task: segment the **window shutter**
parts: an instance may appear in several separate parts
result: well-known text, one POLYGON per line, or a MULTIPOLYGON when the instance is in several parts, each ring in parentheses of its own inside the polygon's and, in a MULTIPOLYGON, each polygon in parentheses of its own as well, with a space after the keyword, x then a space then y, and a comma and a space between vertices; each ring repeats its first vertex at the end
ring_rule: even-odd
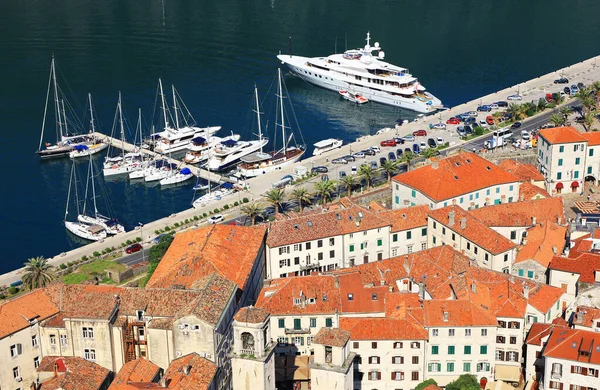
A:
POLYGON ((22 344, 18 343, 20 344, 17 344, 17 354, 20 355, 22 354, 22 344))
POLYGON ((404 364, 404 358, 402 355, 400 358, 400 364, 404 364))
POLYGON ((588 369, 585 367, 583 367, 582 370, 582 375, 584 375, 584 376, 588 374, 588 369))
POLYGON ((571 367, 571 371, 569 372, 574 373, 575 373, 575 366, 572 365, 571 367))
POLYGON ((381 380, 381 372, 377 372, 377 379, 380 380, 381 380))
POLYGON ((391 380, 395 380, 396 378, 396 374, 397 373, 393 372, 391 374, 391 380))

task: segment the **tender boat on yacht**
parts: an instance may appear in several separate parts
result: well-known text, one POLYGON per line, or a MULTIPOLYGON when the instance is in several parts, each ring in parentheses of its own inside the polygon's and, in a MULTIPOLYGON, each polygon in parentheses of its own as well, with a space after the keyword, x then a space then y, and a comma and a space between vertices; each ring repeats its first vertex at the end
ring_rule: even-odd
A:
POLYGON ((361 95, 360 94, 356 94, 346 90, 340 90, 339 92, 340 96, 344 98, 345 99, 358 104, 363 104, 368 102, 369 100, 361 95))

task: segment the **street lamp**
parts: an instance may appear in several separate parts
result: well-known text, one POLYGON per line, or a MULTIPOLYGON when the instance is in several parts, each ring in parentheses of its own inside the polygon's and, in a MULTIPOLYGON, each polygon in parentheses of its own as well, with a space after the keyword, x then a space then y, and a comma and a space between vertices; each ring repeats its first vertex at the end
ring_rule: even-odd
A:
POLYGON ((140 222, 138 222, 138 226, 140 227, 141 243, 142 247, 142 261, 145 261, 145 257, 143 245, 144 241, 143 231, 143 227, 144 225, 140 222))

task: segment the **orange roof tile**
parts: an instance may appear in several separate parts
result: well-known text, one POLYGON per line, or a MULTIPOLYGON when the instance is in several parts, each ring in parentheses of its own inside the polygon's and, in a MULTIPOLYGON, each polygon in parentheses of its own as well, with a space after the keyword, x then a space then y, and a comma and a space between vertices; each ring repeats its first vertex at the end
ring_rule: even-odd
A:
POLYGON ((397 175, 392 179, 396 182, 417 190, 436 202, 440 202, 466 194, 500 184, 515 183, 519 182, 519 178, 512 174, 507 172, 485 159, 473 153, 463 152, 456 155, 439 160, 437 169, 431 164, 397 175))
POLYGON ((30 327, 30 321, 36 320, 41 321, 46 319, 53 315, 58 313, 58 308, 44 293, 43 289, 38 289, 24 295, 19 296, 0 305, 0 339, 5 337, 20 330, 30 327))
POLYGON ((147 287, 171 288, 175 286, 183 286, 189 289, 196 280, 213 273, 218 274, 236 284, 243 291, 264 241, 266 230, 265 226, 248 227, 217 224, 178 234, 177 234, 149 281, 147 287))
POLYGON ((540 173, 534 165, 530 164, 522 163, 516 160, 507 159, 502 161, 498 165, 498 167, 508 172, 513 174, 519 178, 523 181, 527 182, 534 181, 543 181, 545 180, 544 176, 540 173))
POLYGON ((600 132, 595 131, 591 132, 582 133, 582 135, 588 142, 588 146, 596 146, 600 145, 600 132))
POLYGON ((115 377, 108 390, 136 390, 140 388, 139 385, 144 383, 148 384, 158 379, 158 376, 161 370, 160 367, 144 358, 139 358, 124 364, 115 377))
POLYGON ((549 220, 554 222, 558 222, 558 218, 561 218, 561 223, 565 222, 563 203, 562 198, 549 198, 544 199, 521 201, 488 206, 478 209, 470 210, 470 214, 486 225, 492 227, 507 227, 528 226, 532 226, 532 217, 535 217, 537 221, 549 220))
POLYGON ((529 182, 525 182, 520 184, 519 189, 519 199, 528 200, 550 198, 551 196, 546 190, 539 187, 529 182))
POLYGON ((585 306, 578 306, 576 310, 576 314, 573 319, 573 324, 582 326, 587 327, 593 327, 595 321, 600 319, 600 308, 597 308, 585 306))
POLYGON ((357 317, 351 318, 345 317, 341 317, 339 326, 351 333, 351 339, 356 341, 363 340, 428 340, 428 333, 422 325, 413 320, 398 319, 391 317, 357 317))
POLYGON ((235 321, 242 323, 250 323, 254 324, 263 323, 269 316, 269 312, 261 308, 254 307, 252 306, 242 308, 238 311, 234 317, 235 321))
POLYGON ((441 224, 456 232, 475 244, 481 247, 492 254, 500 254, 518 246, 494 230, 490 228, 474 217, 468 212, 456 205, 446 207, 430 211, 429 216, 441 224), (454 212, 454 225, 450 226, 449 219, 449 213, 454 212), (466 222, 465 228, 462 228, 460 220, 464 218, 466 222))
POLYGON ((583 362, 598 365, 600 364, 600 335, 596 332, 584 330, 566 329, 554 329, 551 334, 547 342, 543 355, 547 357, 583 362))
POLYGON ((350 338, 351 333, 346 330, 338 328, 330 328, 322 327, 316 335, 313 341, 313 343, 319 344, 327 346, 340 347, 344 347, 350 338))
POLYGON ((542 346, 542 339, 546 337, 555 329, 564 329, 568 328, 567 322, 563 319, 559 317, 551 323, 533 323, 527 335, 525 342, 527 344, 542 346))
POLYGON ((47 356, 42 359, 37 370, 39 372, 54 372, 55 364, 58 366, 58 375, 42 382, 42 389, 46 390, 96 390, 105 387, 110 379, 110 370, 107 369, 93 362, 77 357, 69 357, 47 356))
POLYGON ((532 260, 547 268, 555 255, 562 253, 566 243, 567 228, 548 221, 538 223, 535 227, 528 229, 527 240, 526 244, 520 246, 514 263, 517 263, 532 260))
POLYGON ((594 243, 592 239, 592 232, 576 239, 571 239, 570 244, 571 242, 571 247, 569 251, 569 256, 567 257, 573 258, 577 257, 582 253, 588 253, 592 252, 593 245, 594 243))
POLYGON ((427 300, 423 302, 424 308, 424 316, 425 326, 431 327, 434 326, 444 327, 449 326, 456 326, 460 327, 469 326, 497 326, 498 323, 496 317, 488 311, 483 309, 472 303, 458 300, 427 300), (444 313, 447 313, 447 320, 444 316, 444 313))
POLYGON ((172 361, 165 373, 163 378, 165 381, 168 389, 177 390, 206 390, 210 389, 217 370, 217 365, 195 353, 192 353, 172 361))
POLYGON ((548 267, 551 269, 574 273, 578 273, 580 277, 578 281, 591 284, 595 283, 595 272, 600 272, 600 255, 591 253, 581 253, 580 255, 574 258, 568 258, 555 256, 548 267))
POLYGON ((585 142, 586 138, 576 129, 573 127, 569 126, 567 127, 559 127, 555 128, 543 129, 539 131, 539 135, 551 144, 575 143, 576 142, 585 142))
POLYGON ((398 232, 427 226, 427 215, 430 209, 426 204, 398 209, 382 211, 379 215, 392 222, 392 232, 398 232))

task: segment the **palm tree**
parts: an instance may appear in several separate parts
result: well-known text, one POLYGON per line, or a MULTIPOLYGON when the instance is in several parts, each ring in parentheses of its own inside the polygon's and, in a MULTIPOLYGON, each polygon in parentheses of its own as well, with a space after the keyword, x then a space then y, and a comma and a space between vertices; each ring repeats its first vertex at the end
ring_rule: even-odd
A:
POLYGON ((428 148, 421 152, 421 154, 425 159, 429 160, 433 157, 438 155, 439 153, 436 149, 428 148))
POLYGON ((25 270, 22 279, 23 283, 31 290, 37 288, 44 287, 50 283, 54 277, 54 273, 52 269, 53 268, 43 256, 38 256, 40 257, 30 258, 25 264, 25 270))
POLYGON ((565 118, 563 115, 557 114, 552 114, 549 118, 549 122, 553 124, 555 127, 559 127, 564 125, 566 122, 565 118))
POLYGON ((299 205, 300 211, 302 214, 304 204, 310 204, 312 199, 307 189, 305 188, 298 188, 292 191, 291 198, 297 201, 298 205, 299 205))
POLYGON ((546 99, 542 98, 540 98, 537 104, 537 109, 538 111, 542 111, 547 108, 547 103, 546 99))
MULTIPOLYGON (((388 179, 388 183, 392 182, 391 181, 392 174, 398 169, 399 161, 397 160, 386 160, 380 165, 387 174, 388 179)), ((428 150, 430 149, 425 149, 428 150)))
POLYGON ((570 107, 568 107, 564 106, 566 107, 561 107, 559 111, 565 118, 566 119, 571 113, 572 112, 570 107))
POLYGON ((322 204, 325 205, 329 197, 330 199, 332 194, 335 190, 336 185, 335 181, 327 180, 325 181, 318 181, 315 185, 315 189, 317 193, 317 195, 321 197, 322 201, 322 204))
POLYGON ((508 108, 507 111, 508 113, 512 114, 512 118, 516 121, 520 119, 521 113, 521 108, 519 104, 515 103, 511 103, 508 108))
POLYGON ((340 181, 346 186, 348 195, 346 196, 350 197, 351 195, 352 189, 356 184, 356 180, 354 175, 345 175, 340 181))
POLYGON ((594 116, 591 112, 585 115, 584 116, 584 125, 586 129, 586 131, 590 131, 594 120, 594 116))
POLYGON ((410 169, 411 161, 415 159, 417 156, 415 153, 411 152, 405 152, 400 156, 399 161, 402 163, 406 163, 407 165, 407 172, 411 170, 410 169))
POLYGON ((275 212, 275 217, 277 217, 280 208, 285 199, 285 190, 278 188, 268 190, 263 196, 268 203, 274 206, 275 212))
POLYGON ((359 171, 358 173, 366 179, 367 185, 367 191, 370 190, 371 184, 372 179, 375 173, 375 171, 371 165, 369 164, 365 164, 360 166, 359 171))
POLYGON ((255 220, 257 216, 263 213, 264 209, 264 207, 258 202, 249 202, 251 203, 244 204, 240 209, 242 213, 251 219, 251 225, 255 225, 255 220))
POLYGON ((584 108, 584 115, 590 113, 592 109, 596 106, 596 101, 595 97, 591 96, 588 90, 586 89, 582 89, 577 92, 576 96, 583 106, 584 108))

